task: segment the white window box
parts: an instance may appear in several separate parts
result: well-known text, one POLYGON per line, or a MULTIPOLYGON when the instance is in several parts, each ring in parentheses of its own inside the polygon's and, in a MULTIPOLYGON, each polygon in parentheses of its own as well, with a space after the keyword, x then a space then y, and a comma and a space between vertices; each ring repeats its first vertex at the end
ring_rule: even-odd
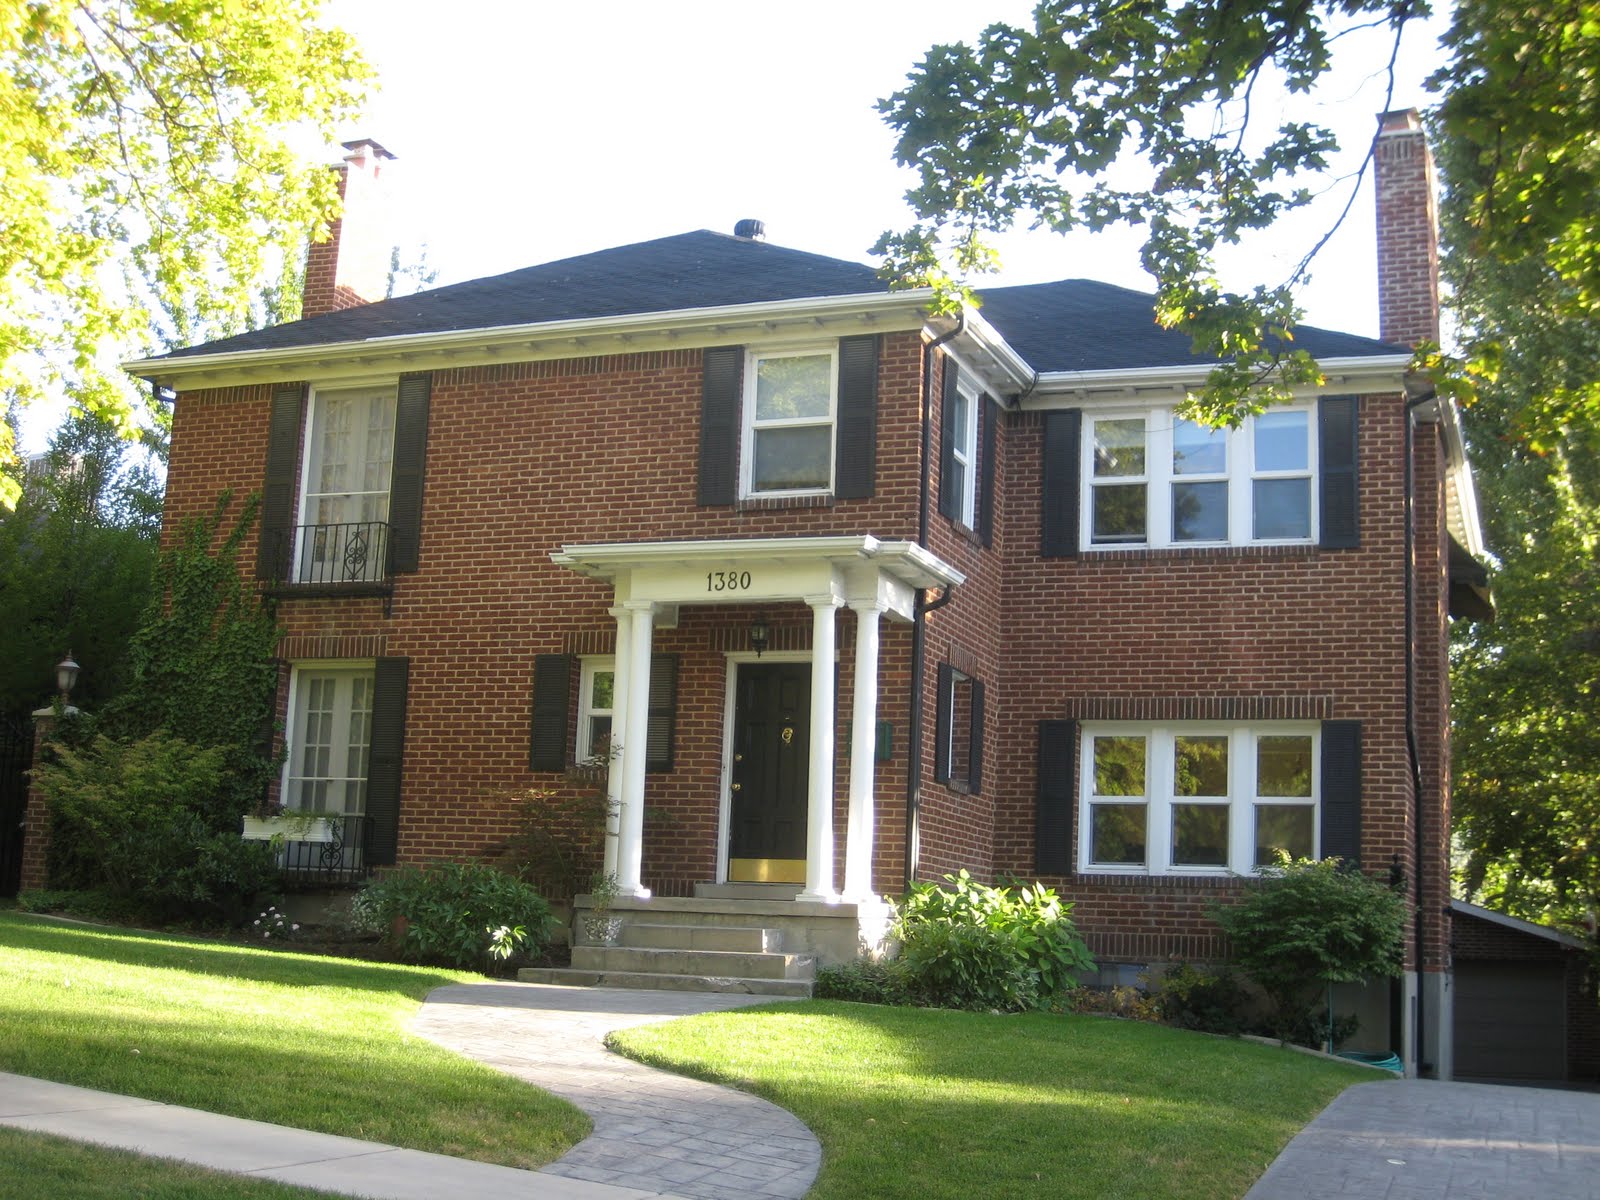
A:
POLYGON ((288 813, 270 818, 244 816, 243 840, 269 840, 280 837, 287 841, 329 843, 337 840, 338 832, 336 824, 341 818, 330 818, 312 813, 288 813))

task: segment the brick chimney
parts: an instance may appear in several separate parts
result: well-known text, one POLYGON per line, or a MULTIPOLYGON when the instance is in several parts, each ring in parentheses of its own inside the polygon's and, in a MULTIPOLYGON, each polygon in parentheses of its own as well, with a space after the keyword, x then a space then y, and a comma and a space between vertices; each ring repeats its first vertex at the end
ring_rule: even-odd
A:
POLYGON ((391 250, 379 178, 386 164, 397 157, 373 140, 364 139, 343 144, 348 153, 343 163, 333 168, 339 174, 340 215, 331 224, 328 240, 310 244, 304 274, 302 315, 303 319, 384 299, 386 293, 391 250))
POLYGON ((1380 340, 1411 346, 1423 341, 1440 341, 1439 273, 1434 163, 1417 109, 1381 113, 1375 152, 1377 255, 1379 294, 1380 340))

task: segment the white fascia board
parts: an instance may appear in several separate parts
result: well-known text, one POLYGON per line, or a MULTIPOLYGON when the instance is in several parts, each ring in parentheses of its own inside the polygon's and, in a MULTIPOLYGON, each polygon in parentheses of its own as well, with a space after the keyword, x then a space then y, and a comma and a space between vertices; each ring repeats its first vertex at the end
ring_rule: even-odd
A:
POLYGON ((352 341, 163 358, 132 359, 121 364, 126 372, 170 386, 189 380, 209 388, 252 378, 261 381, 326 372, 370 371, 387 362, 403 370, 626 352, 663 346, 713 344, 717 338, 735 334, 768 338, 816 335, 828 324, 855 320, 883 330, 918 329, 924 324, 932 289, 922 288, 897 292, 800 299, 417 334, 402 334, 352 341))
POLYGON ((689 541, 580 544, 565 545, 550 555, 551 561, 594 578, 612 578, 619 572, 645 567, 704 561, 872 561, 891 568, 901 567, 897 574, 928 580, 913 586, 954 586, 965 582, 964 574, 915 542, 900 541, 884 542, 870 535, 855 536, 734 539, 706 539, 689 541))
MULTIPOLYGON (((1114 403, 1120 400, 1151 398, 1179 398, 1204 386, 1210 370, 1217 364, 1200 363, 1169 366, 1041 373, 1034 391, 1020 405, 1026 411, 1060 408, 1095 401, 1114 403)), ((1412 360, 1408 354, 1317 359, 1325 381, 1322 385, 1296 389, 1298 394, 1312 395, 1333 390, 1374 391, 1404 391, 1405 372, 1412 360)))
POLYGON ((975 309, 969 306, 963 308, 960 320, 944 317, 929 322, 924 334, 931 340, 946 336, 954 329, 956 335, 948 344, 963 366, 978 378, 987 389, 1004 395, 1030 392, 1039 375, 1005 340, 997 330, 975 309))
POLYGON ((1481 561, 1487 557, 1473 474, 1467 457, 1459 410, 1453 400, 1441 397, 1437 402, 1446 451, 1447 466, 1453 487, 1458 528, 1450 531, 1470 554, 1481 561))

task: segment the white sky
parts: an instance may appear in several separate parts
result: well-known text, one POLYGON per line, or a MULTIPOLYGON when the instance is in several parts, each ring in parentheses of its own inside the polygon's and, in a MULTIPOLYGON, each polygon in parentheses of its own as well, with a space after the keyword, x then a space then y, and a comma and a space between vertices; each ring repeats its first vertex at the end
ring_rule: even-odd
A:
MULTIPOLYGON (((1029 22, 1027 0, 811 0, 803 5, 713 1, 555 3, 533 0, 329 0, 328 17, 356 35, 380 73, 382 88, 354 136, 373 137, 400 157, 392 167, 397 241, 411 250, 425 242, 440 285, 701 227, 730 233, 738 218, 761 218, 772 243, 861 262, 881 232, 910 223, 902 197, 913 173, 892 163, 892 133, 873 109, 937 41, 971 40, 991 21, 1029 22)), ((1305 302, 1308 322, 1373 337, 1377 330, 1370 179, 1338 238, 1323 251, 1305 302)), ((1138 265, 1138 236, 1122 231, 1065 237, 1043 231, 1016 235, 1003 243, 1004 284, 1085 276, 1141 288, 1152 286, 1138 265)), ((1351 38, 1338 55, 1349 69, 1320 87, 1309 114, 1335 127, 1347 147, 1363 147, 1384 104, 1388 31, 1351 38)), ((1228 284, 1278 283, 1332 218, 1260 236, 1230 260, 1228 284)), ((1435 65, 1437 23, 1408 33, 1391 108, 1427 105, 1422 81, 1435 65)))
MULTIPOLYGON (((588 4, 537 0, 327 0, 327 19, 354 33, 378 71, 382 88, 344 138, 371 137, 399 156, 388 172, 394 238, 410 257, 423 245, 442 285, 604 248, 702 228, 730 232, 741 217, 761 218, 774 244, 862 262, 879 234, 911 221, 902 198, 913 174, 892 162, 893 135, 874 108, 936 42, 973 40, 990 21, 1029 22, 1029 0, 813 0, 801 5, 748 0, 591 0, 588 4)), ((1306 322, 1369 336, 1378 334, 1370 178, 1339 235, 1321 254, 1305 298, 1306 322)), ((1004 284, 1084 276, 1143 289, 1152 285, 1138 265, 1138 235, 1118 230, 1099 234, 1018 233, 1002 241, 1004 284)), ((1383 107, 1388 36, 1384 30, 1341 43, 1342 73, 1328 79, 1298 116, 1328 123, 1359 156, 1383 107)), ((1333 217, 1327 210, 1256 237, 1228 260, 1224 281, 1232 286, 1280 282, 1333 217)), ((1428 105, 1422 82, 1436 64, 1438 20, 1408 32, 1391 108, 1428 105)), ((24 449, 42 450, 61 412, 43 404, 26 417, 24 449)), ((1273 115, 1258 96, 1257 114, 1273 115)))

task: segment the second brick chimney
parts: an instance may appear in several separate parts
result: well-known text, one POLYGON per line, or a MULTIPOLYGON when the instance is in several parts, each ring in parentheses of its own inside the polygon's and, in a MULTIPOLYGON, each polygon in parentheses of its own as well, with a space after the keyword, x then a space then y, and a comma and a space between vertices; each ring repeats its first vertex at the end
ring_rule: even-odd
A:
POLYGON ((308 251, 303 284, 303 319, 384 299, 387 290, 391 251, 379 180, 386 164, 397 157, 373 140, 363 139, 342 144, 349 153, 337 167, 342 214, 331 223, 329 239, 312 243, 308 251))
POLYGON ((1375 151, 1375 162, 1380 340, 1411 346, 1424 341, 1438 343, 1440 337, 1439 264, 1434 163, 1418 111, 1411 109, 1382 113, 1375 151))

